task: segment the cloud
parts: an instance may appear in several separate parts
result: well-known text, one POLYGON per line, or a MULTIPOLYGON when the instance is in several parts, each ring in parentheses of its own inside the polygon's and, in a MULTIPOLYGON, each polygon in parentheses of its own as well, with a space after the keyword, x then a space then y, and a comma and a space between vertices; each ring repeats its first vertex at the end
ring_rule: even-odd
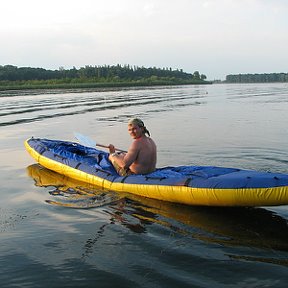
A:
POLYGON ((92 0, 77 1, 73 0, 52 0, 48 2, 33 0, 9 0, 1 6, 0 30, 1 44, 0 65, 9 64, 20 66, 33 66, 56 69, 61 66, 67 67, 88 65, 121 64, 182 68, 188 72, 200 71, 212 78, 223 77, 228 73, 246 70, 262 70, 268 72, 277 72, 284 69, 284 63, 287 59, 285 48, 288 44, 287 31, 288 2, 281 0, 270 1, 266 0, 206 0, 136 0, 108 0, 104 1, 92 0))

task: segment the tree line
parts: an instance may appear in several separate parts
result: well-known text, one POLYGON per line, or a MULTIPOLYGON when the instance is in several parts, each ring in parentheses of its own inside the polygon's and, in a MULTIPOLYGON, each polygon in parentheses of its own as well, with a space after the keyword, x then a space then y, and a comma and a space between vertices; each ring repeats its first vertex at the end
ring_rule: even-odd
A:
POLYGON ((68 83, 70 79, 79 79, 81 83, 88 79, 96 81, 123 81, 147 79, 148 78, 153 80, 162 79, 171 79, 193 81, 205 81, 206 75, 198 73, 200 72, 196 70, 193 74, 184 72, 182 69, 162 68, 151 67, 149 68, 126 65, 118 65, 120 64, 111 66, 107 65, 101 66, 87 66, 77 69, 74 67, 71 69, 65 69, 61 67, 57 70, 48 70, 43 68, 21 67, 10 65, 0 66, 0 80, 2 83, 8 81, 31 81, 37 80, 41 81, 50 80, 61 80, 66 79, 68 83))
POLYGON ((288 82, 288 73, 265 73, 263 74, 246 74, 228 75, 227 74, 225 83, 262 83, 281 82, 288 82))

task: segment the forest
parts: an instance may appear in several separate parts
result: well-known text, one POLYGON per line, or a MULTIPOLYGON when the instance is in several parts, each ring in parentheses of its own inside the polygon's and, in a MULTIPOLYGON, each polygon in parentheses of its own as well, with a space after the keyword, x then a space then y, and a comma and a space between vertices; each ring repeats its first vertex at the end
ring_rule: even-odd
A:
POLYGON ((162 68, 153 67, 149 68, 119 64, 111 66, 107 65, 103 66, 87 66, 79 68, 65 69, 61 67, 57 70, 48 70, 43 68, 21 67, 10 65, 0 66, 0 90, 11 89, 54 88, 100 87, 123 86, 156 85, 201 84, 207 84, 211 82, 206 81, 206 75, 200 74, 198 70, 193 73, 185 73, 182 69, 162 68))
POLYGON ((263 74, 246 74, 228 75, 227 74, 225 83, 262 83, 281 82, 288 82, 288 73, 265 73, 263 74))

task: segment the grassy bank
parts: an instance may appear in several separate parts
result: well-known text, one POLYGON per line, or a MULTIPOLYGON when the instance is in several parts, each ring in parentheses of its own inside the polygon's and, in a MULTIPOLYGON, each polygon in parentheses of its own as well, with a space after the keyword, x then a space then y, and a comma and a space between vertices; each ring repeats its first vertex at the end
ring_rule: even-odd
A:
POLYGON ((128 87, 151 86, 176 85, 186 85, 211 84, 212 82, 201 80, 173 80, 162 79, 154 80, 148 79, 146 80, 117 81, 106 81, 102 82, 88 81, 61 81, 57 80, 53 81, 49 80, 49 81, 38 80, 28 81, 0 81, 0 91, 11 90, 20 90, 43 89, 66 89, 97 88, 128 87))

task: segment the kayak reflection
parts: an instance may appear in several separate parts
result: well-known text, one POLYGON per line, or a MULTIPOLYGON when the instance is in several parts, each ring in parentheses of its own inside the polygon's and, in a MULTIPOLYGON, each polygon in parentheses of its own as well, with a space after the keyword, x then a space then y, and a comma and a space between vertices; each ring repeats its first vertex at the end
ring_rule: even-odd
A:
POLYGON ((27 172, 30 177, 34 179, 36 186, 43 187, 51 187, 49 194, 53 196, 59 196, 56 201, 54 200, 46 200, 47 203, 62 206, 73 208, 91 208, 103 206, 113 202, 120 199, 120 195, 116 193, 101 189, 92 185, 72 179, 45 168, 38 164, 34 164, 27 167, 27 172))
MULTIPOLYGON (((135 232, 140 233, 146 232, 148 225, 157 224, 168 228, 174 232, 183 235, 191 235, 192 237, 201 241, 229 246, 248 246, 277 250, 288 251, 288 233, 287 220, 271 211, 261 208, 206 207, 189 206, 166 202, 147 198, 127 193, 119 193, 103 190, 89 184, 78 181, 59 174, 43 167, 38 164, 34 164, 26 168, 27 172, 30 177, 34 179, 36 186, 45 187, 52 187, 50 193, 53 198, 61 198, 61 200, 46 200, 51 204, 76 208, 93 208, 105 205, 110 205, 112 212, 107 210, 111 217, 111 221, 120 223, 135 232), (136 219, 139 223, 134 223, 136 219)), ((288 261, 285 261, 284 265, 288 265, 288 261)))

